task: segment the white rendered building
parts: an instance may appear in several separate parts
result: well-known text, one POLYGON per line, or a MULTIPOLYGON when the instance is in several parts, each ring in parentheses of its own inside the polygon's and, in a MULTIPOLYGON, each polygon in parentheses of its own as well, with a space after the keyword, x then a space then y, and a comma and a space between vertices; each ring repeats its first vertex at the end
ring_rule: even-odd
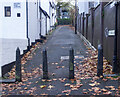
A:
MULTIPOLYGON (((0 69, 1 67, 3 68, 16 60, 16 51, 17 47, 19 47, 21 51, 21 54, 23 54, 23 50, 26 50, 28 45, 31 45, 32 42, 35 42, 36 39, 40 39, 41 35, 45 36, 48 32, 50 29, 50 25, 52 21, 50 21, 51 17, 49 15, 50 10, 49 7, 50 7, 49 0, 47 1, 46 5, 41 8, 43 8, 45 13, 44 13, 40 11, 40 7, 42 6, 42 1, 40 0, 34 0, 30 1, 22 0, 0 0, 0 21, 0 69), (47 16, 47 20, 46 22, 46 18, 47 16), (46 27, 47 25, 47 29, 46 27)), ((7 68, 8 70, 10 69, 8 68, 7 68)), ((55 23, 54 21, 53 24, 55 23)), ((1 72, 1 68, 0 71, 1 72)), ((1 73, 0 74, 1 77, 1 73)))

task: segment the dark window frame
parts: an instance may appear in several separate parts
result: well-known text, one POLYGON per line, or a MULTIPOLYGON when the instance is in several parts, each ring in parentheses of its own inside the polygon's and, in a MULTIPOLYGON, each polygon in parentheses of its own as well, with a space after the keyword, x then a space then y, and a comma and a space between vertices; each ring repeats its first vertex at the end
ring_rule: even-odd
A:
POLYGON ((11 10, 11 6, 6 6, 4 7, 5 17, 11 17, 11 10), (10 12, 9 14, 6 12, 10 12))
POLYGON ((21 13, 17 13, 17 17, 21 17, 21 13))

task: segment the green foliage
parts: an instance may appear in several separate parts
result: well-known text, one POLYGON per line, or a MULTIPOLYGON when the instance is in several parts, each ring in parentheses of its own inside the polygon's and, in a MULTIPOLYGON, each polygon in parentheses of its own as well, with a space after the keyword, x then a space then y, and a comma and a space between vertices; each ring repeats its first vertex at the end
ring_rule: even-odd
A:
POLYGON ((70 25, 71 23, 71 19, 64 19, 66 18, 62 19, 58 18, 57 21, 58 21, 58 25, 70 25))
POLYGON ((54 25, 56 27, 58 25, 57 21, 54 25))
POLYGON ((61 7, 62 8, 66 8, 69 13, 70 11, 70 9, 74 6, 69 2, 62 2, 62 0, 57 0, 57 5, 56 5, 58 17, 59 19, 61 15, 60 12, 61 7))

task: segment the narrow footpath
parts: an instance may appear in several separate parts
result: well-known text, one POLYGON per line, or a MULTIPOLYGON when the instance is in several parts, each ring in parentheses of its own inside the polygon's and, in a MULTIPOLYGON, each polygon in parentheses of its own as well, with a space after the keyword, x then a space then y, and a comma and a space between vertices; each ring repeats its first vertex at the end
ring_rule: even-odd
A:
MULTIPOLYGON (((54 31, 52 35, 49 36, 46 43, 42 44, 38 44, 35 50, 30 54, 25 63, 23 61, 22 65, 23 67, 21 68, 25 70, 22 71, 23 75, 23 82, 19 83, 10 84, 8 89, 8 85, 7 84, 3 84, 3 89, 2 93, 8 95, 6 94, 15 95, 93 95, 96 93, 96 95, 99 94, 103 94, 103 92, 107 91, 105 88, 105 86, 111 85, 115 86, 115 88, 110 94, 114 95, 116 94, 116 90, 118 87, 118 81, 116 80, 113 81, 109 80, 107 82, 103 81, 100 79, 97 81, 94 80, 95 83, 90 85, 91 82, 92 84, 92 78, 83 79, 85 78, 79 74, 84 74, 88 75, 84 72, 77 73, 77 71, 75 67, 75 78, 78 74, 79 75, 79 79, 75 80, 71 80, 67 79, 69 78, 69 52, 70 48, 73 48, 74 50, 74 54, 75 58, 74 62, 76 67, 77 67, 79 67, 83 65, 82 61, 89 56, 87 49, 83 42, 78 35, 76 35, 72 29, 71 30, 69 26, 60 26, 54 31), (43 62, 42 57, 42 52, 45 48, 47 50, 48 62, 48 68, 49 78, 47 81, 42 79, 42 66, 43 62), (94 90, 98 91, 98 93, 95 92, 94 90)), ((84 69, 84 67, 80 67, 82 68, 84 69)))

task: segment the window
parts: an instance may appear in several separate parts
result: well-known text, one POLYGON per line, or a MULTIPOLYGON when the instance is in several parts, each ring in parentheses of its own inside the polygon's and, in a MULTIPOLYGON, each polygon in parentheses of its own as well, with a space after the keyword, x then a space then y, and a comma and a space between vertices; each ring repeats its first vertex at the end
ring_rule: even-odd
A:
POLYGON ((17 13, 17 17, 20 17, 21 16, 20 13, 17 13))
POLYGON ((90 1, 92 2, 89 2, 89 8, 93 8, 94 6, 94 1, 90 1))
POLYGON ((5 7, 5 17, 11 17, 11 7, 5 7))

